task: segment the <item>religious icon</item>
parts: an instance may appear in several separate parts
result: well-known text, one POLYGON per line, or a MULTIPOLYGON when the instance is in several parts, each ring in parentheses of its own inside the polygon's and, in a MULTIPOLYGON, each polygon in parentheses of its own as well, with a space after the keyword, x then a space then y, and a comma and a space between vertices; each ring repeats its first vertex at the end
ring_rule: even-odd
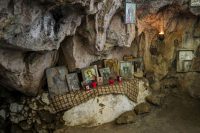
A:
POLYGON ((200 0, 191 0, 191 4, 189 4, 193 7, 200 6, 200 0))
POLYGON ((194 58, 195 57, 194 50, 179 50, 178 52, 177 67, 177 72, 187 72, 191 70, 192 62, 192 61, 194 58))
POLYGON ((144 70, 144 66, 143 59, 141 56, 140 58, 136 58, 133 60, 134 68, 134 72, 139 72, 144 70))
POLYGON ((103 80, 104 84, 107 84, 109 80, 111 74, 110 69, 108 66, 107 68, 105 68, 99 69, 100 75, 102 78, 103 76, 103 80))
POLYGON ((120 75, 124 78, 132 78, 134 66, 133 67, 132 62, 126 61, 121 61, 120 64, 120 75))
POLYGON ((110 69, 110 71, 111 75, 115 77, 119 75, 119 71, 118 60, 116 59, 106 59, 108 60, 104 60, 104 63, 105 67, 111 68, 110 69))
POLYGON ((83 80, 88 81, 86 82, 96 80, 97 76, 98 78, 97 66, 95 65, 93 66, 92 66, 82 69, 82 74, 83 80))
POLYGON ((62 67, 56 67, 47 69, 46 72, 48 87, 50 95, 51 96, 59 95, 64 93, 69 92, 69 89, 67 85, 66 77, 68 72, 66 67, 64 66, 60 66, 62 67))
POLYGON ((86 89, 86 85, 87 86, 91 84, 91 80, 90 82, 84 81, 81 82, 82 89, 86 89))
POLYGON ((192 50, 180 50, 179 53, 179 60, 192 60, 194 57, 194 51, 192 50))
POLYGON ((68 86, 70 91, 73 91, 80 90, 79 81, 77 73, 70 73, 72 74, 68 74, 67 77, 68 86))
POLYGON ((136 4, 131 2, 126 2, 125 13, 125 22, 126 24, 130 24, 135 23, 136 19, 136 4))
POLYGON ((103 77, 98 77, 97 80, 98 85, 103 85, 103 77))
POLYGON ((185 72, 189 72, 191 69, 192 64, 192 60, 187 60, 183 61, 183 71, 185 72))
POLYGON ((88 85, 86 85, 85 89, 86 87, 86 91, 89 91, 90 90, 90 86, 88 85))

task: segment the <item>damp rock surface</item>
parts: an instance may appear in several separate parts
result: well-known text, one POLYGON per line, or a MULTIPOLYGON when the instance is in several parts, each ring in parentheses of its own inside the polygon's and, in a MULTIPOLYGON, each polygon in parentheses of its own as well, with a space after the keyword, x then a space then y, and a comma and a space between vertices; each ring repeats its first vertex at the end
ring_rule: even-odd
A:
POLYGON ((146 101, 154 105, 159 106, 163 103, 162 102, 163 97, 159 95, 150 95, 146 97, 146 101))
POLYGON ((19 0, 21 1, 2 0, 0 10, 1 14, 0 25, 0 42, 1 40, 0 47, 11 48, 29 51, 36 51, 51 50, 58 49, 62 40, 67 36, 75 34, 76 28, 80 24, 81 20, 81 16, 76 13, 76 11, 71 11, 70 8, 67 11, 71 14, 63 14, 60 11, 60 16, 64 16, 57 20, 52 12, 57 13, 57 11, 50 12, 50 10, 40 4, 36 1, 29 1, 19 0), (45 8, 46 8, 46 12, 44 13, 45 8))
POLYGON ((6 118, 6 113, 4 109, 1 109, 0 112, 0 117, 5 120, 6 118))
POLYGON ((27 52, 29 53, 18 51, 0 49, 0 85, 5 87, 3 88, 7 88, 11 90, 15 90, 15 89, 28 95, 35 95, 38 93, 39 89, 41 89, 44 83, 43 81, 44 81, 43 77, 45 76, 44 73, 46 69, 47 68, 52 66, 56 63, 57 59, 57 52, 55 51, 37 53, 33 52, 27 52))
POLYGON ((122 114, 115 120, 116 124, 128 124, 136 122, 137 118, 137 116, 134 111, 130 111, 126 112, 122 114))
POLYGON ((140 103, 142 104, 137 104, 139 105, 135 106, 134 111, 135 109, 136 114, 142 114, 149 113, 151 110, 151 106, 147 103, 140 103))
POLYGON ((10 111, 13 113, 17 113, 21 112, 24 106, 25 105, 23 105, 16 103, 11 103, 10 106, 10 111))

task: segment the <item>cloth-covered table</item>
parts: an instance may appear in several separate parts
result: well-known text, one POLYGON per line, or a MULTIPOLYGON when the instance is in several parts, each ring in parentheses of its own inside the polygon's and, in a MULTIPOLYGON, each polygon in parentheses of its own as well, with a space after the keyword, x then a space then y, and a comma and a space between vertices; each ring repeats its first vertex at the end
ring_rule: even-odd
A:
POLYGON ((112 94, 119 94, 126 95, 131 101, 136 102, 137 102, 137 99, 139 91, 139 80, 135 78, 133 79, 124 81, 121 83, 117 83, 113 85, 98 86, 98 87, 89 91, 81 90, 76 91, 67 93, 60 95, 56 95, 52 97, 51 98, 52 106, 54 110, 54 112, 58 112, 62 111, 67 110, 78 105, 87 101, 98 96, 112 94))

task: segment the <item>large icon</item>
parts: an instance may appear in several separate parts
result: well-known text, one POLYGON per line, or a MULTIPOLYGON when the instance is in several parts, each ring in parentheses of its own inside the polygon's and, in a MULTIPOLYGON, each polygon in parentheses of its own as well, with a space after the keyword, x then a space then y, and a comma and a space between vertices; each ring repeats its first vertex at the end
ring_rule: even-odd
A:
POLYGON ((136 4, 131 2, 126 2, 125 13, 125 23, 127 24, 131 24, 136 22, 136 4))

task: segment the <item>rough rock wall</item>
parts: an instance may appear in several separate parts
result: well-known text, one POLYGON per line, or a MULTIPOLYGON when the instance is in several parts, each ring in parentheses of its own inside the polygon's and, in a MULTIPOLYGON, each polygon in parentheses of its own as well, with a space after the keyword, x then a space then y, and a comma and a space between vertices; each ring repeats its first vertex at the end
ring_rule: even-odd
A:
MULTIPOLYGON (((176 67, 177 49, 191 49, 196 51, 198 46, 200 45, 199 30, 198 31, 199 23, 199 7, 189 7, 190 2, 186 0, 184 1, 170 1, 163 1, 163 4, 159 1, 150 2, 151 10, 147 11, 147 15, 143 15, 143 13, 139 14, 137 26, 138 26, 138 33, 140 45, 139 47, 140 49, 139 53, 143 54, 145 66, 145 71, 148 73, 154 73, 155 78, 152 87, 155 88, 155 84, 158 88, 159 81, 169 77, 168 74, 172 71, 176 71, 176 67), (165 33, 165 37, 163 41, 158 40, 158 34, 162 29, 165 33), (156 51, 151 51, 151 46, 156 47, 156 51)), ((184 90, 190 92, 191 96, 199 98, 199 92, 200 88, 199 86, 198 77, 199 73, 195 72, 191 72, 189 73, 175 73, 170 75, 178 82, 174 83, 184 90)))
POLYGON ((59 12, 59 18, 56 18, 56 13, 59 11, 55 10, 57 9, 49 11, 40 5, 36 1, 14 0, 1 0, 0 13, 1 11, 0 26, 0 46, 7 48, 13 48, 21 50, 30 51, 55 50, 59 48, 60 44, 65 37, 71 35, 75 34, 76 28, 80 24, 81 20, 81 16, 74 11, 69 8, 65 10, 65 14, 62 14, 62 12, 59 12))
POLYGON ((44 70, 50 66, 52 66, 56 63, 57 59, 57 51, 45 52, 39 53, 33 52, 27 53, 25 52, 15 51, 0 49, 0 84, 6 88, 11 89, 15 89, 24 93, 28 95, 36 95, 38 91, 38 88, 41 88, 43 84, 44 79, 43 74, 44 70))
POLYGON ((131 53, 135 55, 144 57, 146 72, 153 72, 159 80, 165 77, 171 67, 176 55, 176 49, 182 47, 183 43, 182 37, 193 34, 197 37, 191 37, 190 41, 192 45, 188 48, 195 48, 199 45, 198 30, 194 27, 198 27, 199 23, 198 15, 200 14, 200 8, 190 7, 190 0, 135 0, 137 7, 137 24, 125 25, 123 20, 124 14, 124 4, 122 0, 38 0, 34 1, 26 0, 0 0, 0 49, 5 52, 5 48, 7 54, 2 54, 0 62, 1 70, 0 74, 1 78, 0 81, 5 86, 10 86, 13 88, 25 93, 36 94, 42 82, 35 82, 31 86, 32 81, 41 81, 44 76, 44 70, 57 62, 52 54, 54 49, 56 52, 62 44, 62 49, 57 52, 63 51, 67 66, 72 70, 76 68, 81 68, 86 66, 93 61, 104 58, 121 58, 121 55, 131 53), (162 28, 165 33, 165 40, 161 43, 157 38, 158 33, 162 28), (33 57, 35 62, 43 62, 41 63, 35 63, 32 68, 24 61, 24 57, 30 61, 33 57), (152 55, 150 49, 151 45, 157 46, 157 51, 156 55, 152 55), (23 77, 22 75, 32 69, 38 69, 37 74, 32 70, 33 75, 27 74, 23 77), (23 64, 15 67, 9 64, 23 64), (45 63, 40 60, 46 58, 45 63), (34 51, 35 54, 28 55, 34 51), (120 47, 130 47, 129 49, 120 47))
MULTIPOLYGON (((198 42, 193 41, 192 37, 188 38, 190 42, 191 43, 184 44, 184 39, 185 34, 188 34, 192 36, 195 26, 194 26, 197 21, 197 17, 193 16, 192 14, 182 13, 176 11, 176 5, 175 7, 169 8, 158 14, 150 15, 145 18, 146 22, 152 24, 149 28, 149 24, 148 27, 142 32, 144 32, 144 36, 140 36, 146 41, 141 42, 142 44, 145 62, 146 71, 153 71, 159 79, 162 79, 168 72, 172 64, 176 57, 176 50, 179 48, 185 48, 194 49, 199 45, 198 42), (161 29, 160 26, 163 21, 164 21, 164 27, 165 37, 164 41, 160 41, 158 38, 158 33, 161 29), (150 48, 151 50, 151 46, 157 47, 156 48, 157 52, 153 53, 151 53, 150 48), (159 20, 163 18, 165 20, 159 20), (186 47, 183 45, 187 45, 186 47)), ((143 23, 142 24, 143 20, 140 25, 140 27, 145 27, 145 23, 143 23)))
POLYGON ((76 70, 76 68, 80 68, 79 69, 89 66, 92 62, 103 59, 110 59, 115 58, 121 60, 122 60, 124 55, 127 54, 132 54, 132 51, 136 51, 136 48, 133 47, 129 48, 117 48, 104 51, 104 54, 99 55, 93 54, 93 52, 86 46, 89 44, 85 44, 82 40, 80 36, 75 35, 75 36, 65 39, 62 44, 62 49, 64 56, 64 61, 68 68, 70 72, 72 72, 76 70))

